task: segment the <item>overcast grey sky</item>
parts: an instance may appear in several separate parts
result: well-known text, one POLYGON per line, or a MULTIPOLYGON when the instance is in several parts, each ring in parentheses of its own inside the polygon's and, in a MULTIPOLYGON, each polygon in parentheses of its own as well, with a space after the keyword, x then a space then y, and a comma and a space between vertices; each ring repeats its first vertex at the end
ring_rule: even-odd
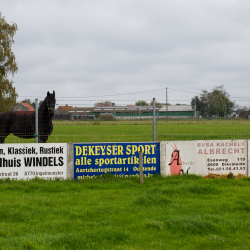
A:
POLYGON ((121 100, 150 99, 154 97, 162 103, 167 96, 164 88, 168 87, 168 98, 171 104, 180 103, 190 103, 191 98, 202 90, 211 91, 215 86, 224 85, 225 89, 238 104, 249 106, 250 90, 250 0, 244 0, 105 0, 15 0, 1 0, 0 11, 9 23, 13 22, 17 24, 18 30, 14 38, 15 42, 13 49, 19 69, 13 80, 19 96, 18 100, 39 98, 43 99, 48 91, 55 91, 58 102, 71 104, 78 103, 74 100, 98 100, 121 100))

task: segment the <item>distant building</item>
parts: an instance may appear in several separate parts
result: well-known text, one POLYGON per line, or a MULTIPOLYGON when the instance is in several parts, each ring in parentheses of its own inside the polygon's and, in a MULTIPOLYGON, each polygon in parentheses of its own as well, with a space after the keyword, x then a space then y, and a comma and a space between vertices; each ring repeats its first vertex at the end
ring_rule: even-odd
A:
POLYGON ((69 113, 69 110, 73 108, 73 106, 69 106, 68 105, 64 106, 60 106, 56 109, 55 114, 62 114, 69 113))
MULTIPOLYGON (((125 106, 106 106, 84 107, 77 107, 69 109, 67 113, 71 115, 74 119, 82 120, 98 118, 103 119, 128 119, 149 119, 153 117, 153 106, 136 106, 129 105, 125 106)), ((191 105, 168 105, 167 107, 163 104, 158 107, 155 107, 156 116, 159 120, 159 118, 164 118, 167 116, 170 118, 191 118, 195 117, 195 111, 193 110, 191 105)))
POLYGON ((115 106, 115 103, 113 103, 109 101, 104 101, 106 102, 99 102, 95 104, 95 107, 110 107, 115 106))
POLYGON ((198 116, 197 111, 194 110, 191 105, 179 105, 181 104, 175 105, 171 105, 161 104, 161 106, 158 113, 158 116, 167 116, 170 118, 193 118, 198 116))
POLYGON ((240 116, 243 110, 244 109, 236 109, 238 110, 233 110, 231 114, 231 117, 234 118, 238 119, 240 116))
POLYGON ((18 106, 17 104, 13 110, 13 112, 21 114, 26 114, 28 115, 34 112, 35 110, 32 106, 26 103, 19 103, 18 106))
POLYGON ((246 119, 250 119, 250 112, 248 109, 247 111, 243 110, 239 115, 239 118, 246 119))

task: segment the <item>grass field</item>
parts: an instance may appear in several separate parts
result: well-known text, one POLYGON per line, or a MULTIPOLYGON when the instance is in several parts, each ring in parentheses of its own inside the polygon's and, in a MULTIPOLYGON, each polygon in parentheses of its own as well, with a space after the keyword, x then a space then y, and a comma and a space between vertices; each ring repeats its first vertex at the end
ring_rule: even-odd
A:
MULTIPOLYGON (((152 120, 128 120, 124 121, 55 121, 53 122, 54 128, 53 132, 47 142, 65 143, 74 142, 128 142, 151 141, 153 140, 153 125, 152 120)), ((238 119, 231 120, 217 119, 210 120, 204 119, 176 119, 172 119, 167 121, 159 119, 156 123, 156 141, 167 140, 194 140, 229 139, 233 140, 238 139, 250 139, 250 135, 249 131, 250 127, 250 121, 238 119)), ((10 134, 6 139, 6 143, 15 143, 34 142, 34 139, 20 139, 10 134)))
POLYGON ((0 180, 1 199, 0 204, 0 249, 117 249, 226 249, 250 249, 250 200, 249 196, 250 178, 234 179, 206 179, 196 176, 190 175, 167 177, 156 176, 146 179, 143 185, 139 185, 139 179, 135 178, 122 179, 107 175, 98 178, 78 181, 48 181, 37 179, 30 181, 20 181, 0 180))
MULTIPOLYGON (((144 180, 144 185, 139 185, 139 179, 133 178, 120 179, 110 175, 106 175, 94 179, 57 181, 47 181, 37 178, 31 181, 21 181, 0 180, 1 199, 0 204, 0 249, 129 249, 250 249, 250 197, 250 178, 234 179, 204 179, 199 176, 187 175, 163 177, 157 175, 144 180)), ((144 120, 129 121, 110 121, 86 122, 54 121, 54 131, 47 142, 123 142, 152 141, 153 137, 152 126, 152 121, 144 120)), ((245 120, 172 120, 167 122, 163 120, 157 121, 156 130, 156 140, 188 140, 231 139, 249 139, 249 121, 245 120)), ((23 143, 34 142, 34 139, 24 140, 11 135, 6 138, 6 143, 23 143)))

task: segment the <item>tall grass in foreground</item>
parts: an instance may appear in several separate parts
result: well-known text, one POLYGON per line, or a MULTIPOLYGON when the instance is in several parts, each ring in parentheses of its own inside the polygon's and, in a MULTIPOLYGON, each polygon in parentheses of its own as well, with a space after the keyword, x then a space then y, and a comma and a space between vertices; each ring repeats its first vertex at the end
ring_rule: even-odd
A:
MULTIPOLYGON (((153 141, 153 125, 152 120, 126 120, 124 121, 100 121, 96 122, 92 121, 53 121, 54 129, 47 142, 64 143, 95 142, 128 142, 153 141)), ((246 120, 226 120, 188 119, 173 119, 169 120, 157 120, 156 125, 156 141, 167 140, 219 140, 228 139, 232 140, 241 139, 250 139, 250 121, 246 120)), ((35 139, 21 139, 10 134, 6 139, 6 143, 26 143, 35 142, 35 139)))
POLYGON ((202 179, 201 177, 192 175, 167 177, 156 176, 146 179, 144 185, 140 185, 138 178, 124 179, 116 178, 111 175, 105 175, 92 180, 70 181, 47 181, 40 179, 35 179, 31 181, 20 181, 0 180, 0 190, 1 194, 0 207, 0 249, 250 249, 250 200, 249 196, 250 188, 250 178, 237 179, 202 179))

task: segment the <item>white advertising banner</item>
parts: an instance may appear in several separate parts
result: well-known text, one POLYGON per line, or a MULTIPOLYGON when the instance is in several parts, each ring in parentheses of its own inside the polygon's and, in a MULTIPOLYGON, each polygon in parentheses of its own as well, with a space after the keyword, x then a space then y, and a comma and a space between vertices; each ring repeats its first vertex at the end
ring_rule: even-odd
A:
POLYGON ((173 175, 185 173, 191 174, 195 174, 204 176, 209 174, 226 175, 231 172, 235 175, 240 174, 247 175, 247 157, 248 155, 247 140, 237 140, 233 141, 229 140, 211 140, 207 141, 175 141, 161 142, 161 150, 165 150, 165 158, 161 159, 161 175, 173 175))
POLYGON ((29 180, 37 177, 49 180, 58 178, 61 179, 67 179, 67 143, 46 143, 32 144, 28 144, 0 144, 0 179, 7 178, 18 180, 20 179, 29 180))

